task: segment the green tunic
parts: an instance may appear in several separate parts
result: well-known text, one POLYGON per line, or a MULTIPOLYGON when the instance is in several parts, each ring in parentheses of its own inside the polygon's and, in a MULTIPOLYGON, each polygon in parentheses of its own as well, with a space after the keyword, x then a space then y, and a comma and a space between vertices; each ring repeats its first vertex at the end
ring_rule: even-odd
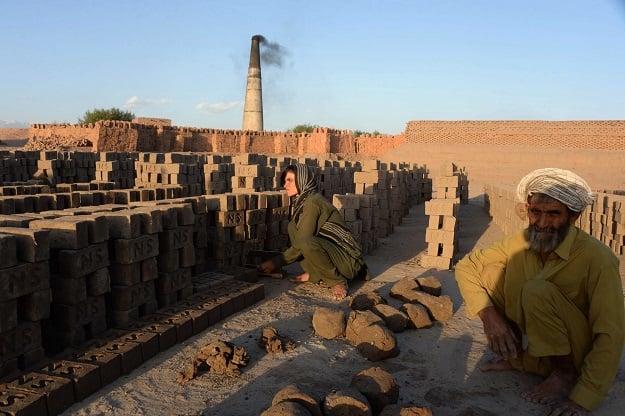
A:
POLYGON ((277 268, 298 261, 304 270, 310 274, 309 282, 316 283, 322 281, 329 286, 340 284, 357 277, 365 265, 364 260, 360 257, 355 259, 334 243, 326 239, 316 236, 324 223, 328 221, 345 226, 345 222, 337 209, 319 193, 314 193, 307 198, 305 202, 297 224, 292 219, 289 223, 288 230, 290 241, 290 247, 272 260, 277 268))
POLYGON ((539 258, 529 247, 527 230, 519 231, 484 249, 473 251, 455 266, 455 275, 470 317, 488 306, 494 306, 527 335, 528 349, 518 362, 511 361, 515 367, 547 376, 550 370, 544 357, 571 354, 581 375, 569 395, 570 399, 589 409, 596 407, 606 395, 616 376, 625 338, 625 317, 623 295, 618 259, 607 246, 578 228, 571 225, 565 238, 543 265, 539 258))

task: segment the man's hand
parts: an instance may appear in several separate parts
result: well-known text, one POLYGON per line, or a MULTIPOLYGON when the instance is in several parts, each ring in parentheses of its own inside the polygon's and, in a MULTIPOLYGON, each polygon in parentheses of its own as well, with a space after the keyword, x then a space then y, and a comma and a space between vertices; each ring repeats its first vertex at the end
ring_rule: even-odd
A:
POLYGON ((488 306, 477 313, 483 323, 484 332, 488 342, 489 348, 496 354, 507 360, 517 358, 520 347, 520 342, 512 329, 504 317, 496 310, 494 306, 488 306))
POLYGON ((276 267, 272 260, 268 260, 258 265, 258 269, 264 273, 272 273, 276 268, 276 267))

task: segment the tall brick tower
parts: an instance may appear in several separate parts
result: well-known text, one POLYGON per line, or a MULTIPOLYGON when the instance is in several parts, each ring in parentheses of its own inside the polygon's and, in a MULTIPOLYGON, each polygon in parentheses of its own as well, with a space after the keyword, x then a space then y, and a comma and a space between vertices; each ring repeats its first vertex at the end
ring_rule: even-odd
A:
POLYGON ((263 131, 263 126, 262 90, 260 56, 260 51, 259 46, 263 39, 262 35, 254 35, 252 39, 246 91, 243 119, 242 130, 255 131, 263 131))

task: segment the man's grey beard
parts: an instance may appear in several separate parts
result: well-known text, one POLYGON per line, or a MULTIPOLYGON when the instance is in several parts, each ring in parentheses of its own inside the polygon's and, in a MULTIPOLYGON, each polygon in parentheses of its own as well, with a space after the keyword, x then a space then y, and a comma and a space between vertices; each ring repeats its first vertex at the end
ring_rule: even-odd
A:
POLYGON ((550 253, 554 251, 564 239, 566 236, 569 228, 569 224, 565 224, 558 228, 549 227, 541 229, 535 224, 528 227, 529 233, 529 243, 532 250, 538 253, 550 253))

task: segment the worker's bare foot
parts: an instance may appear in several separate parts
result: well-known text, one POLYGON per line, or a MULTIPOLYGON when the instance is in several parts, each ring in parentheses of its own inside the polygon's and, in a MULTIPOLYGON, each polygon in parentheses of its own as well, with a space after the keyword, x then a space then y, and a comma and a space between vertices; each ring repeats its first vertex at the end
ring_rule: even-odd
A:
POLYGON ((347 295, 347 286, 345 283, 341 283, 334 286, 333 286, 332 290, 333 298, 336 300, 340 300, 344 299, 347 295))
POLYGON ((527 401, 549 405, 555 404, 566 398, 574 385, 577 378, 576 372, 567 372, 560 369, 556 369, 542 382, 529 391, 523 394, 522 397, 527 401))
POLYGON ((498 359, 496 360, 490 361, 483 364, 479 367, 481 371, 506 371, 515 370, 511 363, 507 360, 503 359, 498 359))
POLYGON ((304 273, 291 279, 291 281, 297 283, 301 283, 309 281, 310 276, 308 272, 304 273))

